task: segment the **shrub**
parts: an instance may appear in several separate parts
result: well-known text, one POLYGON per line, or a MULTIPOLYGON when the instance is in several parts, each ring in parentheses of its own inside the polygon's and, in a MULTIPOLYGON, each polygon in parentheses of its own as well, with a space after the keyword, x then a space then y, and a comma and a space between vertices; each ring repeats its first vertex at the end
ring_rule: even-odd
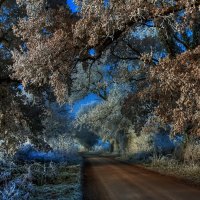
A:
POLYGON ((169 135, 170 134, 160 132, 154 133, 148 133, 142 132, 140 133, 142 134, 138 135, 133 131, 129 133, 128 148, 127 150, 129 154, 132 154, 134 159, 138 160, 148 160, 148 158, 154 154, 157 155, 163 155, 172 154, 174 150, 176 145, 175 140, 171 139, 169 135))
POLYGON ((186 146, 183 153, 184 161, 187 163, 193 163, 191 164, 199 163, 200 161, 200 140, 195 138, 191 138, 186 145, 186 146))
POLYGON ((18 166, 11 162, 7 160, 6 162, 1 162, 0 165, 1 170, 0 177, 0 199, 5 200, 20 200, 18 199, 24 200, 29 199, 31 194, 33 191, 32 181, 32 177, 31 173, 30 168, 26 169, 26 167, 25 166, 21 172, 21 167, 18 168, 18 166))

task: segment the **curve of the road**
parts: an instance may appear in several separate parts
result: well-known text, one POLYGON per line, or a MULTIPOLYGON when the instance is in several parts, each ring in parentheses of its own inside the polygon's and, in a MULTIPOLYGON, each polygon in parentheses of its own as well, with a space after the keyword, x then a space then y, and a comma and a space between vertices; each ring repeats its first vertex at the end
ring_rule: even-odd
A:
POLYGON ((108 157, 90 156, 85 156, 85 163, 83 173, 83 180, 84 200, 200 200, 200 189, 186 184, 185 183, 174 178, 161 175, 137 166, 125 164, 113 159, 108 157))

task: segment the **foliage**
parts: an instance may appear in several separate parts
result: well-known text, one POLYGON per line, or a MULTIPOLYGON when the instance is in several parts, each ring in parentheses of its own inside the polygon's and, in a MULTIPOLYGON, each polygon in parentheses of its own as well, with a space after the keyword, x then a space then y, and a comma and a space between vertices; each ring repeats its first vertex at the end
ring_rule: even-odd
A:
POLYGON ((121 106, 123 99, 127 92, 128 88, 124 86, 125 87, 122 87, 115 85, 110 92, 107 101, 100 103, 94 107, 90 107, 84 112, 80 112, 78 117, 76 121, 76 126, 86 124, 95 132, 106 139, 112 138, 116 137, 119 131, 127 129, 131 124, 128 119, 127 119, 122 115, 121 110, 121 106))
POLYGON ((188 163, 192 165, 193 164, 199 164, 200 160, 200 150, 199 145, 200 143, 199 138, 194 137, 190 138, 190 139, 186 145, 186 147, 184 150, 183 148, 182 157, 185 163, 188 163))
POLYGON ((39 87, 42 85, 50 85, 54 90, 55 94, 58 98, 59 102, 65 100, 68 93, 67 87, 70 83, 69 75, 71 72, 72 59, 76 52, 73 47, 73 43, 71 42, 72 34, 72 26, 75 21, 71 16, 68 10, 59 6, 59 2, 48 7, 49 3, 43 0, 39 0, 36 2, 22 0, 17 2, 21 6, 25 6, 27 15, 26 18, 22 18, 14 28, 14 33, 24 41, 26 45, 26 49, 18 50, 13 51, 13 58, 15 62, 13 66, 14 72, 14 77, 22 80, 24 87, 26 87, 31 84, 39 87))
MULTIPOLYGON (((161 118, 160 127, 163 122, 173 126, 173 133, 199 134, 199 71, 200 19, 199 0, 177 0, 172 1, 162 0, 137 0, 133 1, 111 0, 107 2, 96 0, 75 0, 79 8, 77 14, 72 14, 64 1, 45 0, 29 1, 18 0, 14 7, 21 12, 16 19, 12 17, 14 26, 10 32, 13 36, 13 40, 19 43, 10 48, 9 53, 12 51, 11 67, 13 80, 21 81, 27 91, 32 90, 34 95, 37 88, 41 102, 44 90, 47 96, 53 93, 59 103, 72 102, 93 92, 102 99, 101 103, 88 109, 85 113, 80 113, 76 125, 89 125, 92 131, 105 138, 116 138, 124 140, 129 128, 133 127, 138 134, 143 130, 145 125, 151 117, 156 115, 161 118), (94 53, 90 53, 92 49, 94 53)), ((23 113, 18 115, 22 120, 23 113)), ((32 123, 29 128, 34 127, 32 123)))
POLYGON ((16 3, 16 1, 4 0, 6 1, 0 1, 1 18, 0 23, 0 56, 1 60, 0 65, 0 140, 2 141, 0 146, 1 150, 8 155, 13 154, 20 145, 27 140, 27 138, 31 139, 34 144, 38 143, 38 139, 39 131, 43 128, 41 120, 44 115, 44 106, 43 102, 44 98, 39 91, 33 93, 30 88, 29 92, 25 92, 21 85, 21 80, 11 79, 10 77, 12 73, 10 66, 13 62, 11 51, 15 49, 20 49, 24 44, 21 39, 16 36, 13 31, 12 26, 17 24, 18 18, 25 16, 25 11, 23 7, 20 8, 16 3))
POLYGON ((143 162, 149 161, 150 157, 153 155, 168 155, 174 153, 175 149, 179 148, 181 146, 181 142, 177 140, 179 139, 177 138, 170 138, 169 133, 170 132, 160 128, 158 128, 153 131, 146 132, 148 131, 145 130, 141 131, 140 135, 137 135, 133 129, 129 130, 127 150, 127 154, 130 159, 136 161, 145 161, 143 162))
POLYGON ((160 62, 159 65, 151 69, 151 80, 152 84, 150 90, 150 94, 152 94, 152 98, 158 101, 159 106, 156 109, 157 115, 161 117, 165 122, 173 124, 174 133, 183 133, 200 135, 200 107, 199 103, 200 93, 199 89, 200 81, 200 46, 195 49, 187 52, 177 56, 176 59, 171 60, 169 57, 160 62))

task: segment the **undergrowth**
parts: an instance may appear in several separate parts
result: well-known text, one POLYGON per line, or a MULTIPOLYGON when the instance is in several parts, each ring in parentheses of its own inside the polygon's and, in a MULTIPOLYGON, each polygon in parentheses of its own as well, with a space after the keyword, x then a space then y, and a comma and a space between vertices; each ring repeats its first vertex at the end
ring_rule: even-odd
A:
MULTIPOLYGON (((185 142, 175 143, 173 150, 171 147, 171 151, 166 151, 164 147, 162 151, 159 150, 163 148, 154 148, 153 143, 149 142, 151 138, 149 135, 146 140, 141 136, 133 140, 134 144, 132 147, 132 152, 125 155, 121 156, 121 159, 125 160, 132 163, 136 163, 144 166, 149 169, 156 171, 162 174, 167 175, 174 176, 185 180, 190 183, 197 184, 195 185, 200 185, 200 139, 196 137, 191 137, 185 142), (142 140, 138 140, 142 138, 142 140)), ((165 140, 162 141, 165 142, 165 140)))
POLYGON ((146 167, 155 171, 157 171, 162 174, 169 175, 177 177, 184 179, 189 182, 192 183, 199 185, 200 185, 200 163, 198 162, 185 162, 179 161, 176 159, 172 157, 160 156, 155 156, 153 157, 152 158, 152 162, 146 163, 145 166, 146 167))
POLYGON ((0 199, 5 200, 42 200, 46 199, 65 200, 77 200, 81 199, 80 163, 70 165, 67 163, 36 163, 38 162, 32 163, 16 164, 13 162, 8 160, 0 161, 0 199))

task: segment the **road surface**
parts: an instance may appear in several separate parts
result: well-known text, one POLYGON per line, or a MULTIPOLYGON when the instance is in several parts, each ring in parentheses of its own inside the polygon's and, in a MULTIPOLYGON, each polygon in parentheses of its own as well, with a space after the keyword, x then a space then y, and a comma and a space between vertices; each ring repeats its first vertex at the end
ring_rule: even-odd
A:
POLYGON ((84 200, 200 200, 200 189, 186 184, 185 183, 174 178, 161 175, 137 166, 125 164, 108 157, 88 156, 85 159, 85 166, 83 172, 83 180, 84 200))

